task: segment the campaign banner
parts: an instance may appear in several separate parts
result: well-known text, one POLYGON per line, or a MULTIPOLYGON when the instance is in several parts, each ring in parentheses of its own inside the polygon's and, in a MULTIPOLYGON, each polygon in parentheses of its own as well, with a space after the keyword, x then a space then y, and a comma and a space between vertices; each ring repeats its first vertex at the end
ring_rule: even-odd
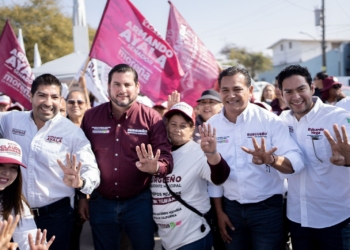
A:
POLYGON ((214 56, 205 46, 192 29, 170 1, 169 0, 170 10, 167 29, 166 40, 174 49, 184 72, 184 76, 183 76, 178 90, 181 95, 181 100, 193 106, 196 105, 196 100, 200 97, 202 92, 205 90, 213 88, 215 83, 217 80, 219 72, 218 65, 214 56))
POLYGON ((90 52, 90 57, 97 59, 106 63, 112 67, 118 64, 123 63, 127 64, 134 68, 138 73, 141 92, 155 102, 159 101, 166 100, 169 94, 178 89, 181 76, 183 72, 175 53, 171 47, 159 34, 149 22, 136 8, 129 0, 108 0, 97 32, 90 52))
POLYGON ((30 102, 30 92, 32 83, 34 79, 34 76, 26 56, 21 48, 19 43, 7 19, 0 39, 0 92, 1 92, 9 96, 13 100, 23 105, 26 109, 31 110, 32 106, 30 102))
MULTIPOLYGON (((105 91, 98 76, 97 61, 94 59, 90 59, 86 68, 84 76, 86 81, 86 86, 89 91, 98 99, 98 103, 102 103, 110 101, 109 100, 107 96, 107 91, 105 91)), ((82 65, 80 69, 74 77, 76 81, 79 81, 80 76, 81 77, 85 67, 86 61, 90 58, 87 58, 82 65)))

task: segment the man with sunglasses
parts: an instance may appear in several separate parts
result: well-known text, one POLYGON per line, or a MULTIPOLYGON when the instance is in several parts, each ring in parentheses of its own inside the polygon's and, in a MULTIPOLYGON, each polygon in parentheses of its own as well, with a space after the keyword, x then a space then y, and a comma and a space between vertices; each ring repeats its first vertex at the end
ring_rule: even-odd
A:
POLYGON ((298 65, 291 65, 281 71, 278 77, 278 82, 283 94, 283 98, 291 110, 282 112, 280 116, 282 120, 289 128, 290 134, 298 144, 303 153, 305 167, 299 174, 291 173, 288 178, 288 191, 287 214, 290 224, 293 249, 350 249, 350 167, 350 146, 347 135, 350 131, 350 114, 344 110, 330 105, 324 104, 318 97, 312 96, 314 92, 314 87, 311 76, 307 69, 298 65), (342 136, 340 133, 336 123, 342 126, 342 136), (336 138, 336 142, 331 138, 336 138))

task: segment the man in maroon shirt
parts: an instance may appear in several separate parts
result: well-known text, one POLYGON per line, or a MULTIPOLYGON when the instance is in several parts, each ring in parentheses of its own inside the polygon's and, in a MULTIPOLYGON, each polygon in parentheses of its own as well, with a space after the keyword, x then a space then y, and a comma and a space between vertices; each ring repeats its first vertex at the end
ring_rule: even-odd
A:
POLYGON ((133 249, 154 249, 154 225, 152 215, 152 198, 149 186, 153 174, 165 175, 172 171, 173 162, 170 150, 171 146, 168 141, 165 126, 160 115, 154 110, 136 102, 140 86, 137 73, 133 68, 125 64, 119 64, 110 71, 108 78, 108 91, 111 101, 91 109, 87 111, 83 119, 81 127, 90 141, 101 173, 101 185, 92 193, 89 205, 89 216, 93 234, 95 249, 118 249, 122 230, 128 235, 133 249), (151 157, 139 166, 136 147, 142 144, 151 145, 153 152, 161 151, 159 159, 151 157))

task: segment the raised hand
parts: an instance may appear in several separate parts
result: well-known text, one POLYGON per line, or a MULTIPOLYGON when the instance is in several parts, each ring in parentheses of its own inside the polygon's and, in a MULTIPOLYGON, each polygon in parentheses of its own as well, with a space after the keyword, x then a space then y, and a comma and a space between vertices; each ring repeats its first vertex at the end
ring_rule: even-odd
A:
POLYGON ((30 247, 30 250, 45 250, 49 249, 55 238, 55 236, 53 236, 46 244, 46 238, 47 230, 45 229, 42 235, 40 229, 37 230, 36 239, 34 243, 31 233, 28 234, 28 239, 30 247))
POLYGON ((341 126, 342 135, 341 135, 337 124, 333 125, 334 134, 335 132, 336 142, 334 139, 331 135, 328 130, 324 130, 324 134, 326 137, 331 147, 332 151, 332 155, 330 159, 330 162, 335 165, 342 166, 350 166, 350 145, 348 141, 347 131, 345 126, 341 126))
POLYGON ((216 151, 217 144, 216 139, 216 129, 214 128, 212 129, 210 124, 203 123, 203 124, 198 126, 201 138, 201 143, 200 141, 201 148, 205 154, 214 154, 216 151))
POLYGON ((18 246, 18 244, 16 243, 11 243, 10 241, 17 225, 20 217, 17 215, 14 220, 11 214, 6 221, 0 221, 0 250, 8 250, 8 249, 12 250, 16 250, 18 246))
POLYGON ((275 162, 274 153, 277 149, 277 147, 273 147, 273 148, 267 151, 266 152, 265 138, 261 138, 261 146, 259 146, 255 138, 253 137, 252 136, 252 141, 254 146, 254 150, 250 149, 247 148, 242 146, 242 150, 249 154, 253 155, 252 162, 257 165, 265 164, 270 165, 274 163, 275 162))
POLYGON ((168 100, 167 102, 168 110, 170 110, 172 106, 180 102, 180 92, 179 94, 176 90, 174 91, 173 91, 171 95, 168 95, 168 100))
POLYGON ((72 159, 72 161, 69 153, 67 153, 66 158, 66 166, 58 159, 57 158, 57 162, 61 168, 64 173, 63 181, 67 186, 75 188, 80 188, 83 184, 83 182, 80 177, 80 171, 83 163, 79 162, 77 166, 76 163, 76 156, 77 155, 73 154, 72 159))
POLYGON ((158 149, 155 156, 153 156, 152 146, 149 143, 147 146, 147 151, 145 146, 142 142, 141 147, 137 146, 136 147, 136 151, 139 159, 140 160, 136 162, 136 166, 140 171, 145 172, 152 174, 153 174, 157 173, 159 169, 159 165, 158 160, 160 156, 160 150, 158 149))

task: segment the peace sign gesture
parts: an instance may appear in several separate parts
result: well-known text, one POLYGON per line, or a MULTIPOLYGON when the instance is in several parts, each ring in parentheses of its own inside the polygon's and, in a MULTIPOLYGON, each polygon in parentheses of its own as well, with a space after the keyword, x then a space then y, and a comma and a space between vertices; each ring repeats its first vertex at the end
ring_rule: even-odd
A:
POLYGON ((330 159, 330 162, 335 165, 342 166, 349 166, 350 164, 350 145, 348 141, 347 131, 346 130, 345 126, 341 126, 342 135, 341 135, 337 124, 333 124, 333 128, 336 138, 336 142, 331 135, 328 130, 324 129, 324 133, 331 147, 332 151, 332 155, 330 159))
POLYGON ((274 153, 277 149, 277 147, 274 147, 268 151, 266 151, 265 138, 261 138, 261 146, 259 146, 255 138, 256 137, 252 137, 252 141, 254 146, 254 150, 250 149, 247 148, 242 146, 242 150, 249 154, 253 155, 252 162, 257 165, 265 164, 270 165, 275 163, 275 159, 273 155, 274 153))
POLYGON ((64 173, 64 176, 63 181, 67 186, 75 188, 79 188, 83 186, 83 182, 80 177, 80 172, 82 165, 80 161, 76 167, 76 156, 74 153, 71 160, 70 154, 68 152, 66 155, 66 166, 58 159, 57 158, 57 162, 64 173))
POLYGON ((136 146, 136 151, 139 159, 140 160, 136 162, 136 166, 140 171, 145 172, 152 174, 153 174, 157 173, 159 169, 159 165, 158 160, 160 156, 160 150, 158 149, 155 156, 153 156, 153 152, 152 147, 149 143, 147 146, 148 151, 147 151, 144 143, 142 143, 141 146, 142 147, 136 146))

